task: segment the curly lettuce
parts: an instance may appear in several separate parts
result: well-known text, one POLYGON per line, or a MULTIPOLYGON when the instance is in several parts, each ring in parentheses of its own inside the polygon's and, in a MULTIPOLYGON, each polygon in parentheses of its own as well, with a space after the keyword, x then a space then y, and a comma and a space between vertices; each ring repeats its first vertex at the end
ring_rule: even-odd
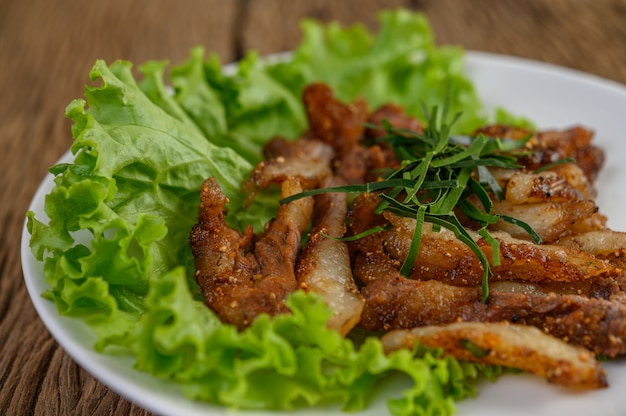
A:
POLYGON ((56 303, 59 313, 84 319, 98 335, 97 348, 105 353, 108 346, 122 347, 136 357, 136 368, 158 377, 176 380, 190 397, 236 408, 291 409, 336 401, 348 412, 365 408, 378 382, 392 374, 403 374, 412 382, 406 390, 387 402, 392 414, 453 414, 455 401, 475 393, 471 382, 481 374, 493 375, 498 370, 467 364, 421 349, 384 355, 379 339, 372 335, 358 343, 325 328, 329 310, 316 296, 296 292, 287 300, 292 313, 272 319, 262 315, 244 332, 224 324, 203 304, 192 276, 193 266, 187 238, 196 218, 200 184, 209 176, 215 176, 229 199, 230 225, 240 228, 249 223, 259 230, 276 212, 276 195, 262 192, 248 209, 240 186, 261 156, 262 145, 275 135, 294 139, 306 129, 306 115, 300 100, 301 87, 313 81, 327 82, 344 101, 364 96, 373 107, 388 101, 403 105, 409 113, 422 117, 422 104, 437 105, 447 100, 452 111, 463 111, 464 117, 454 126, 463 133, 485 123, 480 100, 463 72, 463 53, 461 49, 436 46, 430 26, 422 15, 400 10, 380 14, 381 31, 375 36, 359 25, 347 28, 310 21, 303 22, 303 41, 289 59, 267 62, 252 54, 226 72, 216 56, 206 57, 202 48, 193 49, 188 60, 172 68, 165 62, 147 62, 139 67, 140 79, 135 78, 131 63, 97 61, 89 75, 94 84, 85 88, 84 98, 70 102, 65 115, 73 121, 73 163, 58 164, 49 170, 55 175, 55 186, 45 199, 46 222, 27 213, 32 254, 44 264, 44 277, 50 289, 42 295, 56 303))

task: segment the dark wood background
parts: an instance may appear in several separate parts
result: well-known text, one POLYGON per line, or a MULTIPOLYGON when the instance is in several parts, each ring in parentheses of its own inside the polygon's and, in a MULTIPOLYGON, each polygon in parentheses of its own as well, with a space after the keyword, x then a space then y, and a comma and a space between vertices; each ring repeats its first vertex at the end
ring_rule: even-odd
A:
POLYGON ((263 54, 287 50, 295 46, 300 38, 298 19, 307 16, 325 21, 337 20, 344 24, 361 22, 376 30, 376 12, 383 8, 403 7, 422 11, 429 16, 439 43, 458 44, 470 49, 514 55, 572 67, 626 84, 626 0, 390 0, 384 1, 290 0, 111 0, 98 2, 70 0, 0 0, 0 273, 0 415, 75 415, 142 415, 148 413, 124 399, 83 371, 56 343, 38 317, 27 295, 20 264, 20 235, 29 202, 47 170, 71 144, 70 123, 62 117, 64 109, 71 99, 81 96, 89 70, 97 57, 110 61, 122 57, 135 62, 168 58, 176 64, 186 58, 191 47, 201 45, 220 54, 223 62, 235 60, 251 47, 263 54))

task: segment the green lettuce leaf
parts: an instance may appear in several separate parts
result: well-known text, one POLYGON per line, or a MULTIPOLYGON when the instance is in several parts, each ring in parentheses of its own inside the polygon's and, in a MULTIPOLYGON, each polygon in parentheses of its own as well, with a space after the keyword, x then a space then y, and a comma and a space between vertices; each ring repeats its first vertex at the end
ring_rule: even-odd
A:
POLYGON ((493 369, 460 363, 427 350, 403 351, 386 356, 376 336, 357 343, 325 328, 329 312, 320 299, 297 292, 287 300, 293 313, 271 319, 263 315, 242 333, 223 323, 204 305, 192 277, 193 265, 188 243, 189 232, 196 220, 200 184, 209 176, 215 177, 230 200, 228 220, 233 227, 253 226, 258 232, 277 210, 277 194, 261 191, 249 208, 240 187, 261 157, 262 144, 274 136, 297 138, 306 128, 306 115, 299 96, 303 86, 312 81, 327 81, 343 101, 364 96, 372 107, 389 101, 405 106, 408 112, 421 117, 423 108, 448 102, 452 112, 463 110, 464 116, 455 127, 465 133, 485 122, 478 96, 463 73, 463 53, 460 49, 435 46, 431 28, 423 16, 400 10, 380 14, 381 31, 375 36, 359 25, 347 28, 310 21, 303 22, 304 39, 290 59, 267 62, 252 52, 239 64, 224 69, 216 56, 205 57, 203 48, 193 49, 188 60, 168 70, 168 62, 150 61, 138 67, 142 80, 135 79, 130 62, 96 62, 89 76, 94 84, 85 88, 85 98, 72 101, 65 110, 72 123, 74 161, 51 167, 56 186, 45 198, 46 223, 31 213, 27 215, 33 255, 44 264, 44 277, 50 288, 43 296, 56 303, 59 313, 84 319, 98 335, 97 349, 120 346, 136 357, 136 367, 157 377, 176 380, 190 397, 236 408, 290 409, 336 401, 347 411, 364 409, 380 381, 393 374, 403 374, 412 385, 388 402, 392 414, 452 414, 454 401, 475 393, 470 382, 482 374, 494 375, 493 369))
POLYGON ((326 327, 326 320, 332 314, 321 298, 296 291, 287 301, 292 313, 271 318, 265 315, 257 318, 248 330, 241 332, 230 326, 222 325, 210 310, 192 299, 183 268, 178 268, 153 280, 147 299, 148 307, 141 320, 136 344, 137 368, 160 376, 177 380, 191 398, 224 404, 232 408, 257 409, 295 409, 304 405, 313 405, 333 399, 340 401, 344 411, 363 410, 371 400, 371 392, 382 377, 403 373, 413 382, 413 386, 390 401, 392 414, 451 414, 454 410, 453 400, 475 395, 475 390, 469 382, 485 371, 481 367, 462 363, 450 358, 443 358, 436 352, 425 349, 398 351, 388 356, 383 353, 381 343, 375 338, 369 338, 357 349, 352 342, 326 327))
POLYGON ((269 72, 282 81, 292 90, 299 91, 308 83, 322 81, 332 86, 335 94, 344 101, 350 101, 364 96, 372 109, 386 103, 394 103, 403 106, 408 113, 425 121, 424 107, 442 106, 447 101, 451 115, 462 111, 463 116, 453 127, 453 133, 467 133, 485 124, 487 119, 475 89, 463 72, 464 64, 464 51, 459 47, 436 46, 432 30, 425 16, 400 9, 395 11, 385 11, 380 14, 380 30, 377 36, 372 36, 360 23, 345 29, 335 22, 323 27, 317 21, 306 20, 302 23, 303 41, 295 51, 292 61, 275 66, 269 72))
MULTIPOLYGON (((75 138, 72 150, 76 155, 74 163, 54 166, 51 171, 56 175, 56 186, 46 198, 45 210, 50 219, 48 227, 34 221, 32 226, 54 241, 63 241, 64 245, 55 244, 48 247, 49 255, 45 257, 46 278, 52 289, 45 296, 55 300, 62 313, 98 315, 98 324, 109 327, 104 316, 111 320, 135 320, 144 310, 142 303, 152 276, 163 273, 180 264, 189 266, 191 258, 186 242, 197 212, 199 184, 208 176, 215 176, 231 200, 231 206, 236 210, 244 205, 244 197, 239 190, 240 184, 248 175, 251 165, 229 148, 215 146, 194 128, 172 116, 152 102, 137 85, 131 73, 131 63, 119 61, 109 67, 98 60, 90 74, 92 80, 101 79, 102 86, 86 88, 85 95, 90 107, 82 100, 75 100, 67 107, 66 115, 75 122, 72 131, 75 138)), ((102 334, 113 338, 125 337, 128 328, 120 324, 120 333, 102 334)), ((36 251, 38 259, 44 259, 44 252, 34 234, 32 244, 40 246, 36 251)))

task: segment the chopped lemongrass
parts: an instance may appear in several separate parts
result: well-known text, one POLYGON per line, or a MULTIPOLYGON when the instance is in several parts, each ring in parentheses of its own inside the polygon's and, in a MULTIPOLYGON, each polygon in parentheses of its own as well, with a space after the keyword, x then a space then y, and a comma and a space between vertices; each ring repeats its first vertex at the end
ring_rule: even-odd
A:
MULTIPOLYGON (((527 154, 525 147, 528 139, 516 140, 492 138, 480 133, 475 137, 450 137, 449 132, 458 115, 449 123, 445 123, 446 109, 440 114, 436 106, 430 114, 426 111, 429 123, 422 133, 395 128, 384 119, 382 125, 369 127, 386 130, 386 136, 377 140, 387 142, 401 162, 398 168, 382 171, 380 180, 363 184, 309 190, 281 200, 282 204, 304 197, 329 192, 353 192, 366 193, 378 191, 381 201, 375 212, 379 214, 386 210, 398 215, 415 219, 415 227, 408 252, 400 271, 403 276, 410 276, 418 255, 424 222, 433 224, 433 229, 446 228, 453 232, 457 238, 467 245, 478 258, 483 267, 482 289, 484 302, 489 296, 489 277, 492 273, 489 259, 455 215, 458 210, 480 226, 478 233, 492 248, 491 263, 495 266, 500 264, 500 242, 488 233, 487 226, 501 220, 517 225, 526 231, 535 242, 541 243, 541 239, 530 225, 520 220, 491 212, 493 206, 492 195, 501 200, 504 192, 488 168, 519 169, 518 159, 527 154), (480 203, 481 209, 469 200, 474 196, 480 203)), ((350 238, 355 239, 382 230, 381 226, 350 238)))

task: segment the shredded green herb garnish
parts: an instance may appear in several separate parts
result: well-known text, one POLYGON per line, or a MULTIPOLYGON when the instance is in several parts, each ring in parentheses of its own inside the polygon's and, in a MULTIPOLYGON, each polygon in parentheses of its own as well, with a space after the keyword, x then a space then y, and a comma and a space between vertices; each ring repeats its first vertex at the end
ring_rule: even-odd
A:
POLYGON ((488 258, 457 217, 458 210, 479 225, 478 234, 493 248, 491 263, 495 266, 500 264, 500 248, 498 240, 489 234, 487 227, 499 220, 510 222, 523 228, 537 244, 542 241, 529 224, 508 216, 492 213, 492 196, 498 199, 503 198, 503 191, 489 169, 493 167, 509 169, 523 168, 517 162, 525 153, 525 140, 513 140, 489 137, 480 133, 475 137, 460 138, 450 137, 451 126, 461 115, 446 123, 446 109, 439 115, 436 106, 428 117, 428 125, 421 133, 395 128, 384 119, 382 125, 387 135, 382 139, 392 147, 401 162, 400 168, 382 172, 380 181, 363 184, 310 190, 281 200, 282 204, 307 196, 328 192, 368 192, 379 191, 381 202, 375 212, 380 213, 386 210, 398 215, 415 219, 415 227, 408 254, 399 272, 406 277, 410 275, 418 254, 424 222, 449 229, 460 240, 468 246, 481 262, 484 271, 482 281, 483 301, 487 301, 489 294, 488 278, 492 273, 488 258), (478 200, 481 207, 475 205, 474 200, 478 200))
POLYGON ((538 174, 548 170, 558 165, 569 163, 576 163, 576 159, 569 157, 570 158, 566 158, 560 159, 556 161, 545 165, 535 170, 534 173, 538 174))

